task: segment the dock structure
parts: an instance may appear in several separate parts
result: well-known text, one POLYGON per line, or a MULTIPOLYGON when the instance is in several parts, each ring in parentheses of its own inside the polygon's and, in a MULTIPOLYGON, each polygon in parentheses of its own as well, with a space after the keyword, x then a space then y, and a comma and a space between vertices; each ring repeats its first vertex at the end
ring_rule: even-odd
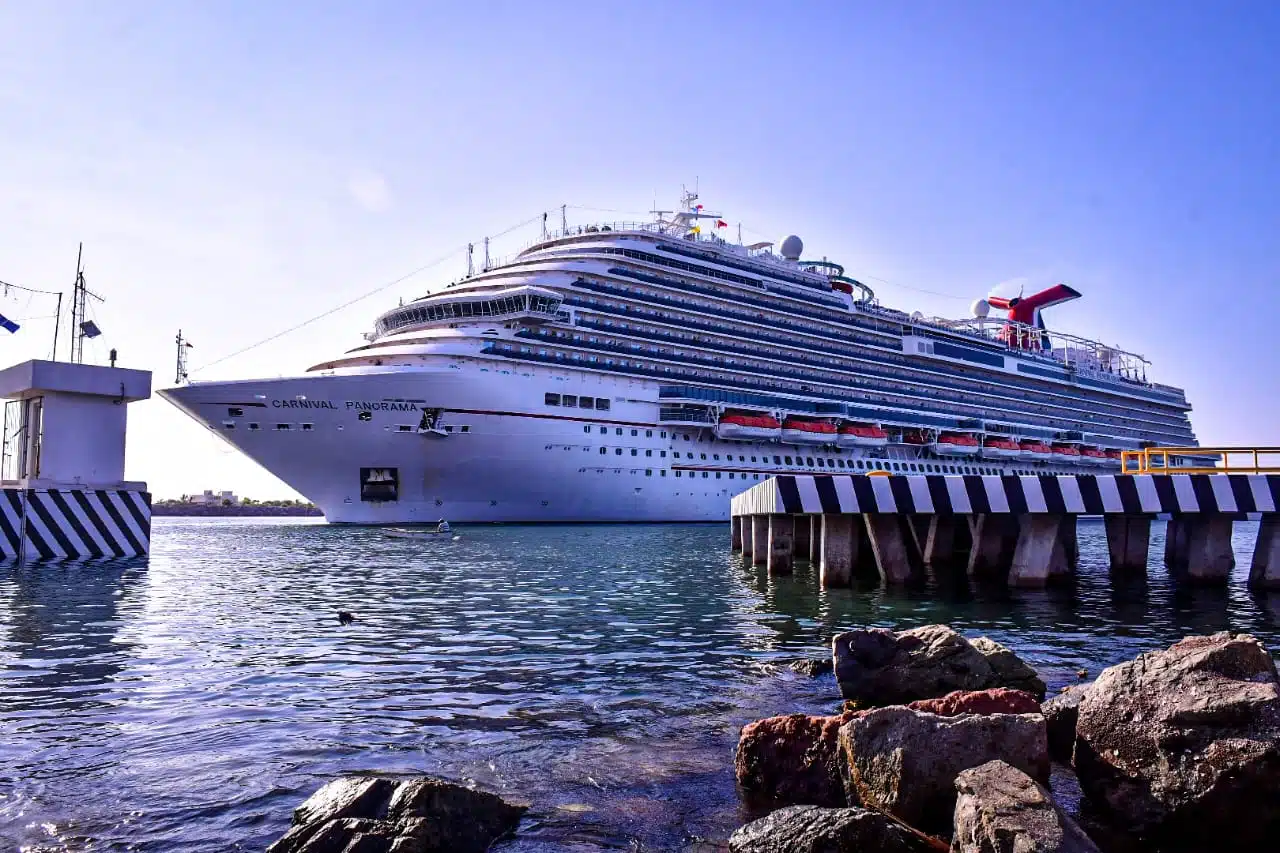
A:
POLYGON ((0 371, 0 397, 6 397, 0 480, 0 563, 70 558, 143 556, 149 553, 151 499, 145 483, 124 480, 127 404, 150 397, 152 375, 147 371, 33 359, 0 371))
POLYGON ((1159 517, 1168 517, 1164 562, 1172 573, 1189 583, 1226 584, 1235 563, 1231 540, 1234 521, 1258 514, 1261 520, 1249 578, 1251 587, 1280 590, 1280 474, 1196 474, 1037 475, 1033 476, 865 475, 777 475, 732 498, 733 545, 777 575, 789 573, 797 554, 817 565, 823 586, 849 586, 855 572, 872 569, 889 584, 905 583, 931 566, 963 567, 971 576, 1002 578, 1015 587, 1042 587, 1074 572, 1078 556, 1076 525, 1079 516, 1100 516, 1104 521, 1113 572, 1146 572, 1152 522, 1159 517), (799 530, 804 528, 806 549, 797 550, 799 530))

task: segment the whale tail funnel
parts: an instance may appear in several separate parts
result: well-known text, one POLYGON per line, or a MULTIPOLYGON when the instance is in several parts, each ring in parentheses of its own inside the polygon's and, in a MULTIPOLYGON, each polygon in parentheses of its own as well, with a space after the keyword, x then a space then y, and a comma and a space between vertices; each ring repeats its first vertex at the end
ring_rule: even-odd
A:
POLYGON ((1008 298, 990 295, 987 300, 991 307, 1008 311, 1007 319, 1012 322, 1006 324, 997 337, 1014 347, 1026 349, 1048 349, 1050 346, 1041 310, 1079 298, 1083 294, 1064 284, 1060 283, 1032 295, 1008 298), (1039 330, 1038 334, 1028 334, 1027 327, 1039 330))

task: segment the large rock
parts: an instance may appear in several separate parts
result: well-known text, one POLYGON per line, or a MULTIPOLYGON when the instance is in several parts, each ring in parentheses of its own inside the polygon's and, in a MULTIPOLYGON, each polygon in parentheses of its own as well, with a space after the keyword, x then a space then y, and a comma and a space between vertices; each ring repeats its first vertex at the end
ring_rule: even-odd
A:
POLYGON ((914 710, 946 716, 955 716, 966 713, 985 714, 1030 714, 1040 713, 1041 707, 1035 697, 1025 691, 1003 688, 995 688, 981 691, 955 691, 942 697, 911 702, 906 707, 914 710))
POLYGON ((1048 782, 1049 766, 1044 718, 1037 714, 966 715, 946 717, 899 707, 872 710, 842 726, 839 737, 849 800, 890 814, 912 826, 933 834, 949 834, 956 799, 955 778, 963 771, 998 758, 1043 782, 1048 782))
POLYGON ((1280 827, 1280 691, 1276 668, 1269 654, 1252 636, 1221 633, 1210 636, 1188 637, 1165 651, 1142 654, 1136 660, 1105 669, 1079 704, 1074 757, 1076 771, 1085 794, 1115 820, 1143 836, 1168 846, 1195 849, 1248 849, 1274 846, 1280 827))
POLYGON ((1079 706, 1089 685, 1072 685, 1062 693, 1042 704, 1041 711, 1046 720, 1050 755, 1053 760, 1066 764, 1071 763, 1075 740, 1079 706))
POLYGON ((947 625, 932 625, 900 632, 883 629, 861 629, 843 633, 832 639, 833 664, 843 697, 875 705, 897 704, 943 696, 954 691, 975 691, 998 687, 1026 689, 1038 698, 1043 698, 1044 684, 1034 677, 1034 672, 1008 650, 989 640, 979 638, 987 654, 947 625))
POLYGON ((497 839, 514 829, 525 809, 508 803, 495 795, 429 777, 396 780, 380 777, 347 777, 327 784, 295 810, 291 829, 268 849, 268 853, 468 853, 482 853, 497 839))
POLYGON ((951 853, 1098 853, 1098 849, 1078 825, 1055 804, 1046 789, 1026 774, 1002 761, 993 761, 960 773, 955 782, 957 792, 951 853))
POLYGON ((1047 686, 1034 670, 1009 649, 997 642, 986 637, 978 637, 970 641, 974 648, 986 658, 994 673, 999 686, 1021 690, 1031 694, 1041 701, 1045 699, 1047 686))
POLYGON ((835 716, 813 716, 797 714, 766 718, 743 727, 735 757, 735 774, 744 796, 755 805, 772 808, 780 806, 804 804, 824 806, 842 806, 846 804, 839 763, 838 734, 840 726, 857 716, 859 712, 848 712, 835 716))
POLYGON ((945 844, 921 835, 880 813, 856 807, 842 808, 823 808, 812 806, 792 806, 775 811, 768 816, 745 825, 733 834, 729 841, 730 853, 934 853, 947 850, 945 844))

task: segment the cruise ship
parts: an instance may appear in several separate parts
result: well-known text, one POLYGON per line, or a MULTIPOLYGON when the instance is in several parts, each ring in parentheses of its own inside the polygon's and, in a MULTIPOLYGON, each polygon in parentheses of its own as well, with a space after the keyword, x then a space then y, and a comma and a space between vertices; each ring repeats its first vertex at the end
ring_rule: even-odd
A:
POLYGON ((874 474, 878 472, 970 474, 1103 473, 1119 470, 1121 450, 1151 446, 1195 446, 1184 391, 1147 380, 1148 361, 1136 354, 1046 327, 1043 311, 1081 294, 1061 283, 1031 295, 977 299, 969 317, 951 320, 891 309, 833 260, 806 260, 800 237, 750 244, 729 240, 727 223, 686 192, 679 211, 656 212, 652 221, 544 229, 540 238, 506 262, 490 264, 381 314, 362 344, 290 378, 185 383, 160 394, 319 506, 330 522, 367 524, 433 522, 664 522, 725 520, 731 496, 776 473, 874 474))

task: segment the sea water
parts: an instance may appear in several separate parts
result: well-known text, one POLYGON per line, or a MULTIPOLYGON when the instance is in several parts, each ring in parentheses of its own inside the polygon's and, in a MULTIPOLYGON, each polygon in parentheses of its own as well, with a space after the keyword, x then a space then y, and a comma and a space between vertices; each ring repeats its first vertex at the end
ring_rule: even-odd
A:
MULTIPOLYGON (((790 577, 771 579, 730 552, 728 525, 458 527, 453 538, 396 539, 376 529, 323 526, 310 520, 156 518, 150 561, 0 568, 0 850, 259 851, 286 830, 292 808, 327 780, 352 772, 428 773, 479 784, 531 808, 509 851, 605 849, 716 850, 747 815, 734 790, 732 760, 739 727, 755 718, 794 711, 831 712, 839 703, 834 680, 797 676, 781 664, 821 653, 831 634, 855 626, 909 627, 940 622, 1002 641, 1038 667, 1051 689, 1194 632, 1247 631, 1280 650, 1280 597, 1254 596, 1243 584, 1257 524, 1236 524, 1236 575, 1224 589, 1181 589, 1156 562, 1146 578, 1117 583, 1109 577, 1101 525, 1081 523, 1079 578, 1047 592, 982 588, 943 578, 912 589, 821 590, 806 562, 790 577), (338 610, 351 611, 357 621, 339 625, 338 610)), ((1155 524, 1151 553, 1162 554, 1162 524, 1155 524)))

